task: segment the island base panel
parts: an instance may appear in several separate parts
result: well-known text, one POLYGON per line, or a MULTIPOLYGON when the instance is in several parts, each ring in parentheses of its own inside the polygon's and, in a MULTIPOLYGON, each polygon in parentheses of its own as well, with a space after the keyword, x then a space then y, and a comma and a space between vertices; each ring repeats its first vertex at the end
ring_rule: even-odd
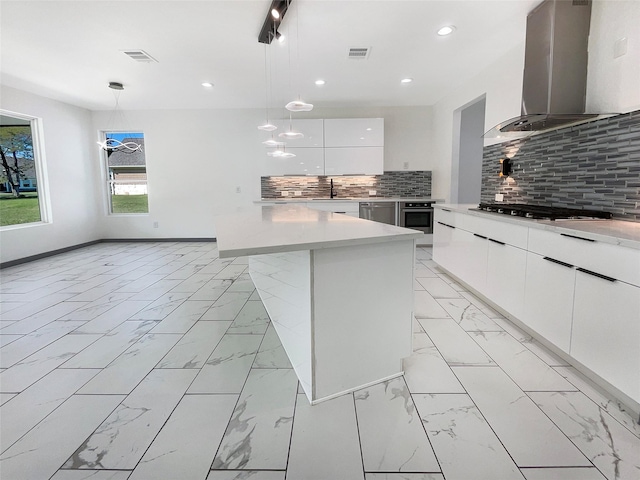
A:
POLYGON ((402 359, 411 353, 413 306, 413 269, 415 258, 415 240, 403 240, 384 243, 251 256, 249 261, 250 273, 275 329, 297 374, 303 389, 312 404, 392 378, 402 374, 402 359))
POLYGON ((317 250, 312 251, 313 261, 313 299, 312 333, 314 342, 314 399, 327 397, 337 392, 346 391, 395 376, 402 371, 402 358, 411 355, 413 304, 413 270, 415 254, 414 239, 394 242, 317 250))

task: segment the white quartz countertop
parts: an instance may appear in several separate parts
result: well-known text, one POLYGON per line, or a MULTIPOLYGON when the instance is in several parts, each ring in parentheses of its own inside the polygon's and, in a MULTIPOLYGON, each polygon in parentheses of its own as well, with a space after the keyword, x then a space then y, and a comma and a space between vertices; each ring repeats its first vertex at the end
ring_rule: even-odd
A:
POLYGON ((214 217, 219 254, 221 258, 240 256, 326 248, 397 241, 402 240, 420 239, 424 236, 422 232, 334 213, 316 210, 300 205, 258 205, 242 211, 214 217))
POLYGON ((352 202, 356 203, 365 202, 430 202, 435 203, 444 201, 444 199, 436 199, 429 197, 412 198, 404 197, 337 197, 332 199, 328 198, 319 198, 284 197, 280 198, 265 198, 255 202, 253 202, 258 204, 263 203, 283 203, 287 204, 292 203, 324 203, 347 202, 352 202))
POLYGON ((636 249, 640 249, 640 222, 610 219, 573 219, 552 221, 548 220, 536 220, 477 210, 477 204, 438 204, 433 207, 501 221, 568 234, 576 235, 605 243, 614 244, 636 249))

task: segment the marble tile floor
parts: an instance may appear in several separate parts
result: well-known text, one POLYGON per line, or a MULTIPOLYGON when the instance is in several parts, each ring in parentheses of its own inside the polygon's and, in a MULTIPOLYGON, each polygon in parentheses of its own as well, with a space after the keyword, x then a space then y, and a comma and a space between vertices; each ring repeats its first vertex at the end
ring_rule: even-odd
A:
POLYGON ((417 248, 413 355, 404 361, 405 375, 310 407, 249 277, 246 258, 219 260, 215 243, 166 243, 104 243, 2 270, 0 286, 0 479, 5 480, 234 480, 568 480, 640 480, 640 427, 626 408, 447 276, 432 260, 429 248, 417 248))

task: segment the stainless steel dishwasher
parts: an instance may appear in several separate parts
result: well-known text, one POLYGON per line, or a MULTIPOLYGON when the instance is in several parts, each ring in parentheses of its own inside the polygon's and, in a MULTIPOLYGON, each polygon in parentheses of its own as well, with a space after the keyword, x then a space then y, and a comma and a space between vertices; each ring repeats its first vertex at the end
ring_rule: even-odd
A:
POLYGON ((359 218, 370 220, 393 225, 396 225, 396 210, 397 202, 389 201, 391 202, 359 202, 359 218))

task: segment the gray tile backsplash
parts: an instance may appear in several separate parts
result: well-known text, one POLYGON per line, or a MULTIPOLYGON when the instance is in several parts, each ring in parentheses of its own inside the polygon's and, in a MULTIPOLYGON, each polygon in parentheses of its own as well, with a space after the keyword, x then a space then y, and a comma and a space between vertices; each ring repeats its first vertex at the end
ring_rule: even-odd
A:
POLYGON ((503 203, 525 203, 576 208, 585 208, 608 211, 618 218, 640 221, 640 110, 633 112, 551 132, 484 148, 481 198, 481 202, 494 202, 496 192, 504 195, 503 203), (499 178, 499 159, 511 156, 512 172, 509 177, 499 178))
POLYGON ((289 197, 294 197, 294 192, 298 191, 302 192, 302 198, 330 197, 330 179, 334 180, 334 190, 337 194, 337 198, 352 197, 371 197, 368 192, 376 190, 375 197, 400 197, 415 198, 431 196, 431 171, 388 171, 381 175, 345 176, 309 176, 261 177, 261 198, 283 198, 282 191, 289 192, 289 197))

